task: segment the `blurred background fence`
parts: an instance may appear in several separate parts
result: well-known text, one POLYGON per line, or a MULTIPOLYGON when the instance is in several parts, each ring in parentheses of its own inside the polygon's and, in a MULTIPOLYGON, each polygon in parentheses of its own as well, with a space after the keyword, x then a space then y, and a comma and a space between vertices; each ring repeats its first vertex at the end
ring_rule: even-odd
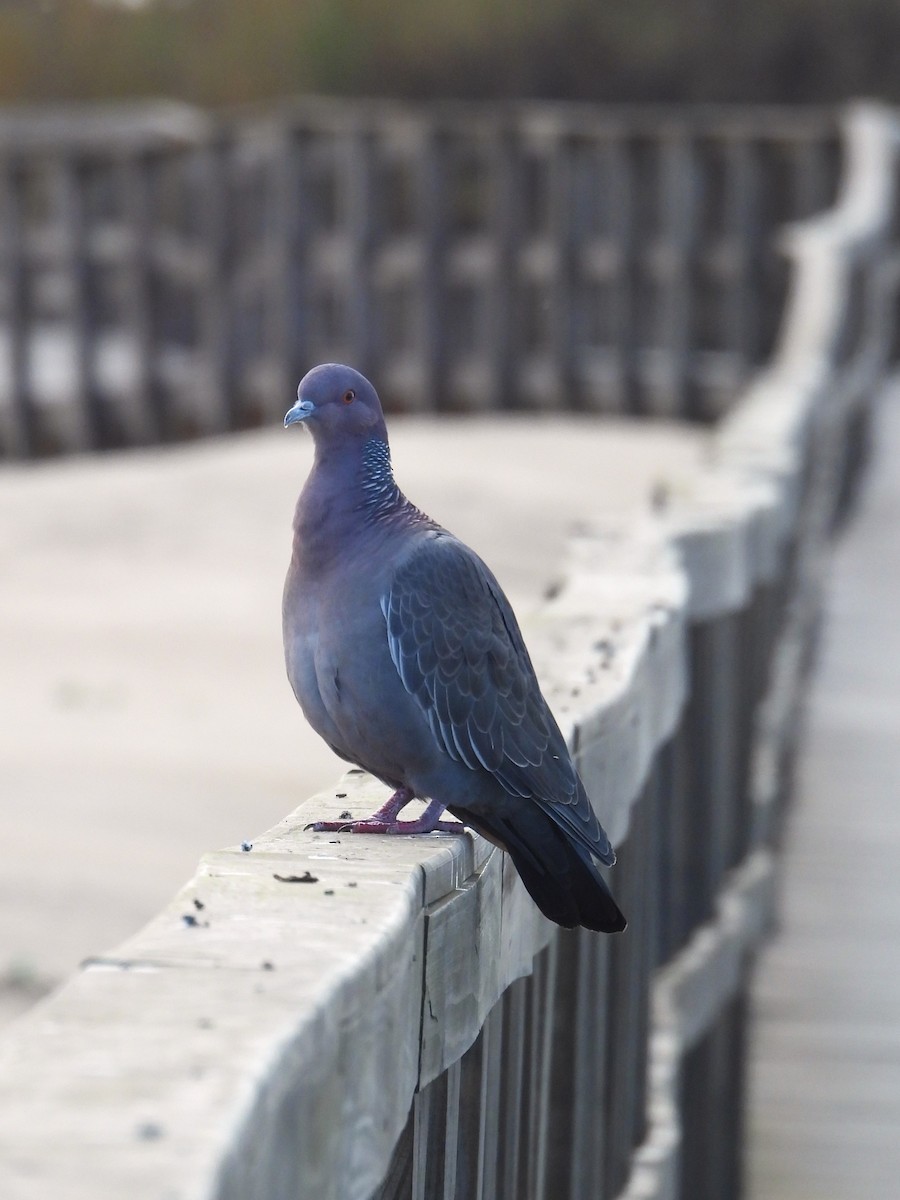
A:
POLYGON ((834 198, 840 163, 836 109, 702 108, 683 110, 561 104, 473 105, 297 100, 222 119, 177 104, 9 112, 0 118, 0 454, 11 457, 151 443, 260 424, 279 418, 304 370, 322 360, 350 361, 376 376, 392 410, 569 409, 712 420, 728 410, 743 383, 773 349, 788 273, 774 234, 782 225, 825 208, 834 198))

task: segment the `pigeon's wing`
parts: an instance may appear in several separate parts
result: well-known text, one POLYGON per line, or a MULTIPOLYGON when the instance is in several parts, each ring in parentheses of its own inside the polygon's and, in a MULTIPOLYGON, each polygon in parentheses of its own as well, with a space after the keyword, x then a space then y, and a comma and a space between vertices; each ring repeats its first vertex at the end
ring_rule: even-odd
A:
POLYGON ((612 848, 593 811, 561 733, 542 694, 512 608, 493 575, 473 551, 443 530, 424 539, 397 569, 382 600, 391 656, 406 690, 419 702, 437 742, 452 758, 475 770, 483 768, 495 777, 509 794, 535 800, 559 825, 607 865, 616 861, 612 848))

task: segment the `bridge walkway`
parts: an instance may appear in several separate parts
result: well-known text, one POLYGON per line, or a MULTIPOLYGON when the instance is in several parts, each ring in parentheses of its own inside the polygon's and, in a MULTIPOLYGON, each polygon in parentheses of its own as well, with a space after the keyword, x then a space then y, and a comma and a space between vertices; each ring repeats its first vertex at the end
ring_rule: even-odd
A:
POLYGON ((747 1200, 863 1200, 900 1195, 900 385, 894 384, 882 398, 873 440, 873 458, 856 513, 836 547, 827 592, 823 640, 808 702, 806 734, 783 865, 782 929, 763 956, 755 988, 755 1024, 752 1050, 747 1200))

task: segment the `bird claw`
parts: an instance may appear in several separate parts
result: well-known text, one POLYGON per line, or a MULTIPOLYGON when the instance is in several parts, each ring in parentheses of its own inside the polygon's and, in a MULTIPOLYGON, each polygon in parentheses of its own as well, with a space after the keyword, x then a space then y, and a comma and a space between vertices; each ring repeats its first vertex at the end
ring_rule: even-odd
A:
POLYGON ((361 834, 407 835, 437 832, 458 834, 464 832, 463 823, 456 821, 436 821, 426 820, 424 816, 416 820, 386 822, 374 818, 362 819, 349 822, 329 821, 317 821, 304 826, 304 830, 311 830, 315 832, 335 832, 361 834))
POLYGON ((412 790, 407 788, 399 788, 379 810, 367 818, 354 820, 320 821, 311 823, 304 828, 317 832, 342 832, 391 835, 424 834, 435 832, 445 832, 457 834, 463 831, 463 826, 460 822, 439 820, 445 806, 437 800, 431 800, 422 814, 416 820, 402 821, 397 819, 399 813, 414 797, 412 790))

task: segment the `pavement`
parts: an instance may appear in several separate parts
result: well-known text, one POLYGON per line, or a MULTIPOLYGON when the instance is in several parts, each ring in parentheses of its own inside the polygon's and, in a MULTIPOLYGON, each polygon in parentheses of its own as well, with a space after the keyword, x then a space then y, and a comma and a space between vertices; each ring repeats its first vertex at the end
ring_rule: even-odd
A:
MULTIPOLYGON (((280 639, 280 601, 294 501, 311 463, 311 441, 303 431, 273 429, 163 449, 4 466, 0 471, 0 791, 3 849, 0 876, 0 1020, 16 1015, 89 956, 106 951, 149 919, 194 870, 201 853, 252 839, 346 769, 306 727, 284 677, 280 639)), ((547 584, 563 568, 566 534, 589 515, 606 520, 645 509, 652 492, 694 472, 706 451, 706 433, 680 426, 556 416, 397 419, 391 423, 396 476, 410 498, 476 548, 493 568, 522 616, 538 603, 547 584)))
POLYGON ((896 385, 881 406, 874 440, 875 454, 857 512, 837 545, 831 566, 823 641, 808 700, 807 722, 784 858, 781 932, 761 959, 754 991, 755 1018, 750 1077, 747 1200, 869 1200, 900 1195, 900 762, 900 389, 896 385))

